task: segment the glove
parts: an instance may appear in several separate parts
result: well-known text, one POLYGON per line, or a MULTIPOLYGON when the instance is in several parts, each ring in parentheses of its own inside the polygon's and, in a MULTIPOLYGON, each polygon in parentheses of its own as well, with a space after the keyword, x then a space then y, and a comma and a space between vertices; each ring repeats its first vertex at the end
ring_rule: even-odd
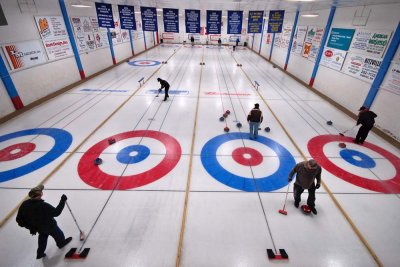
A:
POLYGON ((320 184, 318 182, 315 187, 317 189, 321 188, 320 187, 320 184))
POLYGON ((29 229, 30 231, 31 236, 32 235, 36 235, 37 233, 37 231, 33 229, 29 229))
POLYGON ((289 177, 288 180, 288 182, 291 182, 293 180, 292 177, 289 177))
POLYGON ((61 201, 64 202, 68 201, 67 200, 67 197, 64 193, 61 197, 61 201))

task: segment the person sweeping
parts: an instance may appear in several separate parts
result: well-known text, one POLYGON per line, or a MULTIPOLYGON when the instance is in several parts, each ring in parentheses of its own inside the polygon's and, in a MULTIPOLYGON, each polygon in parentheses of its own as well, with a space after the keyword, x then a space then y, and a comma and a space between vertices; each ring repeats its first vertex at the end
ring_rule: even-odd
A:
POLYGON ((295 165, 289 174, 288 181, 291 182, 295 173, 296 173, 296 180, 294 184, 294 205, 297 209, 301 200, 301 195, 306 188, 308 190, 309 196, 308 194, 307 204, 313 214, 317 215, 317 211, 315 207, 315 199, 316 201, 315 193, 316 189, 320 189, 321 179, 321 174, 322 170, 315 160, 311 159, 310 160, 301 162, 295 165), (314 180, 317 180, 315 185, 314 180))
POLYGON ((31 235, 35 235, 39 233, 38 239, 37 258, 38 260, 46 256, 45 252, 47 245, 48 236, 51 235, 60 249, 67 245, 72 239, 72 237, 65 238, 63 231, 59 228, 55 219, 53 219, 61 214, 67 200, 67 196, 63 194, 57 207, 55 208, 42 199, 44 186, 40 185, 31 189, 28 195, 29 199, 23 202, 19 208, 16 220, 19 226, 26 228, 30 231, 31 235))
POLYGON ((159 90, 160 93, 163 88, 165 89, 165 94, 164 101, 166 101, 169 97, 168 93, 170 86, 168 82, 167 81, 160 78, 157 78, 157 81, 160 83, 161 87, 159 90))

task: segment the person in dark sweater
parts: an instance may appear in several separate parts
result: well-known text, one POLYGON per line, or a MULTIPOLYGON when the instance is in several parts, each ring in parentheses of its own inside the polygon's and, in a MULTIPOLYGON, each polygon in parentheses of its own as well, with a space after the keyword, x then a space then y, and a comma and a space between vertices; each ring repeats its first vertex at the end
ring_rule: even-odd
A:
POLYGON ((157 81, 160 82, 161 88, 158 90, 161 91, 164 87, 165 91, 165 94, 164 101, 168 100, 166 99, 169 98, 168 92, 170 87, 169 83, 167 81, 160 79, 162 78, 157 78, 157 81))
POLYGON ((263 120, 263 116, 261 110, 259 109, 259 105, 257 102, 254 106, 254 107, 250 112, 247 117, 247 121, 249 122, 250 134, 250 139, 257 139, 258 135, 258 130, 259 126, 263 120))
POLYGON ((191 43, 192 47, 194 46, 194 42, 195 40, 193 35, 192 34, 190 41, 191 39, 191 43))
POLYGON ((42 199, 44 186, 40 185, 31 189, 29 193, 29 199, 23 202, 19 208, 16 220, 19 226, 27 228, 33 236, 39 233, 38 239, 37 260, 46 256, 45 252, 49 235, 53 237, 58 247, 61 249, 71 241, 72 237, 65 238, 64 234, 58 226, 54 217, 59 216, 62 212, 66 202, 67 196, 63 194, 59 203, 56 208, 47 203, 42 199))
POLYGON ((321 174, 322 170, 315 160, 311 159, 311 160, 301 162, 295 165, 289 174, 288 181, 291 182, 295 173, 296 173, 296 180, 294 184, 294 205, 297 209, 301 200, 301 195, 307 188, 309 195, 308 194, 307 204, 313 213, 317 215, 317 211, 315 207, 315 198, 316 200, 315 193, 316 189, 320 188, 321 180, 321 174), (316 178, 316 184, 313 182, 316 178))
POLYGON ((367 137, 369 132, 373 127, 375 122, 375 118, 378 116, 363 105, 359 110, 360 111, 358 116, 357 125, 361 124, 361 126, 359 129, 355 139, 354 138, 353 142, 359 144, 363 144, 363 143, 367 137))

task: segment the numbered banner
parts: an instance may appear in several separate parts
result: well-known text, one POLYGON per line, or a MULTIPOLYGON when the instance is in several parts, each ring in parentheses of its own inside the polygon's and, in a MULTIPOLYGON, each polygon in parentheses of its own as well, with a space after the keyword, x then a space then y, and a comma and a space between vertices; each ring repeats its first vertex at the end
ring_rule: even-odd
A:
POLYGON ((227 34, 241 34, 242 26, 243 15, 243 11, 228 11, 228 18, 227 16, 228 21, 227 34))
POLYGON ((158 30, 157 19, 157 15, 156 8, 150 7, 145 7, 141 6, 141 13, 142 19, 143 31, 148 31, 157 32, 158 30))
POLYGON ((112 9, 112 5, 110 4, 101 3, 95 2, 96 12, 97 13, 98 23, 100 27, 110 28, 114 28, 114 22, 112 9))
POLYGON ((335 49, 339 49, 344 51, 348 51, 354 34, 355 33, 355 29, 332 28, 327 44, 327 47, 335 49))
POLYGON ((121 25, 121 29, 132 30, 136 30, 135 16, 134 13, 134 6, 120 5, 118 5, 119 14, 121 25))
POLYGON ((262 28, 264 11, 249 11, 248 20, 248 33, 260 33, 262 32, 262 28))
POLYGON ((164 32, 168 32, 179 33, 179 9, 163 8, 163 14, 164 28, 164 32))
POLYGON ((68 37, 68 35, 63 18, 64 17, 58 16, 35 16, 35 19, 38 30, 40 35, 43 40, 48 40, 59 39, 68 37))
POLYGON ((221 27, 222 11, 216 10, 207 10, 206 16, 207 26, 207 33, 210 34, 221 34, 221 27))
POLYGON ((271 10, 269 14, 268 27, 268 33, 281 33, 283 24, 285 10, 271 10))

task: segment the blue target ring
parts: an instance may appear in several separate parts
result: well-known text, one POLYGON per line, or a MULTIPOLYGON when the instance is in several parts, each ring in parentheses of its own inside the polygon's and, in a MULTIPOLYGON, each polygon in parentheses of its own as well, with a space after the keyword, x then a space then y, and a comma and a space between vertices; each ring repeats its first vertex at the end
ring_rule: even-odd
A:
POLYGON ((347 149, 345 149, 340 151, 340 155, 345 161, 358 167, 365 168, 374 168, 376 165, 375 161, 372 158, 365 154, 359 151, 347 149))
POLYGON ((122 163, 125 164, 130 164, 137 163, 146 159, 150 154, 150 150, 148 147, 141 145, 133 145, 125 148, 120 151, 117 155, 117 160, 122 163), (136 151, 136 155, 132 156, 130 155, 136 151))
POLYGON ((43 156, 25 165, 12 169, 5 171, 0 172, 0 182, 8 181, 27 174, 36 170, 48 164, 56 159, 64 153, 68 149, 71 144, 73 139, 71 134, 66 131, 61 129, 51 128, 39 128, 35 129, 30 129, 12 133, 0 136, 0 142, 2 142, 18 137, 33 135, 45 135, 49 136, 53 138, 55 142, 54 146, 43 156))
POLYGON ((288 183, 288 176, 290 171, 296 163, 293 157, 287 149, 278 143, 270 139, 263 136, 258 136, 257 140, 253 141, 265 145, 274 150, 280 160, 279 167, 274 174, 263 177, 254 179, 240 176, 230 172, 223 168, 217 159, 216 154, 217 150, 223 143, 239 139, 249 139, 249 133, 231 133, 217 136, 207 142, 204 146, 201 152, 201 161, 207 172, 214 178, 220 182, 228 186, 236 189, 250 192, 254 192, 258 191, 267 192, 279 189, 287 185, 288 183))
POLYGON ((145 67, 156 66, 160 64, 162 64, 158 61, 152 60, 134 60, 136 61, 132 61, 128 62, 129 65, 134 66, 145 67))

